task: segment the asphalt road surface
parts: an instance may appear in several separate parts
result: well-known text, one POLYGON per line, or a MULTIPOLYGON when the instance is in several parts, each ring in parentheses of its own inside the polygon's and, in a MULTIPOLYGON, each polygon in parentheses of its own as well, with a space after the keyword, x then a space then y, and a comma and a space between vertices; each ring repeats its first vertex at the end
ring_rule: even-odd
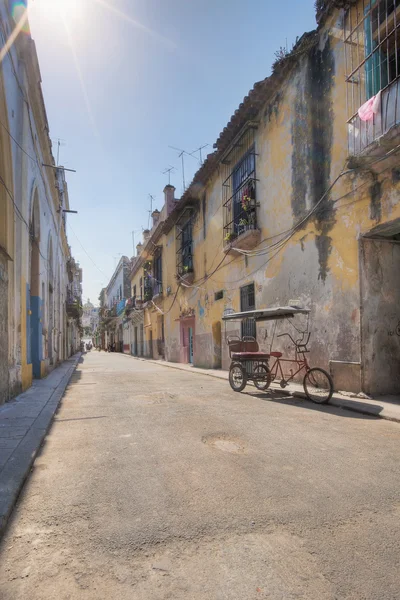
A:
POLYGON ((389 600, 400 599, 400 425, 331 407, 319 407, 304 401, 283 397, 277 392, 262 393, 249 386, 241 395, 231 391, 226 381, 152 364, 126 356, 93 352, 85 355, 71 381, 53 425, 22 494, 0 548, 0 600, 126 600, 262 600, 326 599, 389 600))

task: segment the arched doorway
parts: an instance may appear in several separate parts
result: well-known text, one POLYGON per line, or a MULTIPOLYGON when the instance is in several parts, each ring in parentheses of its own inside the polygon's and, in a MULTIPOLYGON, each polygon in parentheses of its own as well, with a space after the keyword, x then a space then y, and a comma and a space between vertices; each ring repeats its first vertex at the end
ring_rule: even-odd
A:
POLYGON ((30 230, 30 280, 28 300, 29 301, 28 312, 28 338, 27 342, 28 354, 28 362, 32 363, 33 376, 36 378, 41 378, 42 342, 42 325, 41 321, 42 305, 40 293, 40 209, 37 189, 34 196, 31 215, 30 230))

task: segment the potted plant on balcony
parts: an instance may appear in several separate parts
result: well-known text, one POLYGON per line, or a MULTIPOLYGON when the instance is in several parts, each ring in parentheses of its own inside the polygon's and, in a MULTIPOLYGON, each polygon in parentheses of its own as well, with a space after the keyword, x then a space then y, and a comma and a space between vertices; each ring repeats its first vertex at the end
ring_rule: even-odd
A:
POLYGON ((239 232, 241 233, 248 230, 249 228, 249 221, 246 219, 243 218, 239 220, 239 232))
POLYGON ((229 232, 225 235, 224 240, 226 243, 230 243, 235 239, 237 238, 237 234, 234 232, 229 232))

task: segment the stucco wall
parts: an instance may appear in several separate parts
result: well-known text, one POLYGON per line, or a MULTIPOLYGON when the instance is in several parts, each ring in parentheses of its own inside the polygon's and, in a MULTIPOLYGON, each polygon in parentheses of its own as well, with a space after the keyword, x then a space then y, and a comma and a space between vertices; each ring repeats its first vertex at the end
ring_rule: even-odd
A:
MULTIPOLYGON (((254 281, 256 308, 297 303, 310 309, 309 326, 312 332, 309 357, 312 364, 332 369, 338 382, 347 381, 349 388, 359 391, 362 380, 371 393, 384 389, 377 379, 371 383, 359 373, 378 352, 371 347, 373 335, 361 328, 361 310, 370 299, 361 297, 360 241, 385 223, 396 223, 400 215, 400 178, 396 158, 382 158, 376 166, 373 156, 360 166, 348 167, 346 95, 346 74, 341 11, 336 10, 319 31, 308 36, 309 47, 290 59, 291 66, 275 87, 254 121, 258 123, 255 135, 258 219, 261 236, 261 243, 247 256, 230 253, 223 259, 222 166, 217 167, 201 188, 197 184, 190 191, 200 202, 193 224, 194 256, 194 281, 187 286, 182 284, 176 295, 175 265, 177 228, 173 227, 160 243, 163 247, 164 288, 171 286, 171 294, 157 304, 165 313, 166 360, 182 360, 181 337, 181 320, 193 314, 195 322, 194 364, 201 367, 229 366, 223 326, 221 336, 218 329, 225 309, 240 310, 240 287, 254 281), (206 195, 205 224, 203 218, 201 201, 204 191, 206 195), (223 299, 215 300, 215 292, 223 292, 223 299)), ((390 259, 387 252, 379 254, 384 261, 382 290, 397 297, 396 285, 391 285, 389 274, 398 258, 394 248, 390 259)), ((272 325, 258 326, 258 339, 262 349, 270 350, 272 340, 272 325)), ((274 338, 274 350, 293 351, 287 338, 274 338)), ((278 322, 276 335, 288 330, 296 339, 300 336, 290 323, 278 322)), ((391 331, 393 327, 378 315, 372 320, 376 326, 391 331)), ((307 328, 306 318, 300 317, 295 324, 301 331, 307 328)), ((399 355, 397 347, 392 370, 399 366, 399 355)), ((400 142, 398 133, 391 141, 393 148, 400 142)), ((382 356, 394 352, 390 342, 382 356)), ((371 260, 368 269, 380 269, 371 260)), ((400 233, 400 227, 393 226, 392 234, 400 233)), ((400 384, 395 377, 395 389, 400 392, 400 384)), ((386 314, 394 312, 386 305, 386 314)))

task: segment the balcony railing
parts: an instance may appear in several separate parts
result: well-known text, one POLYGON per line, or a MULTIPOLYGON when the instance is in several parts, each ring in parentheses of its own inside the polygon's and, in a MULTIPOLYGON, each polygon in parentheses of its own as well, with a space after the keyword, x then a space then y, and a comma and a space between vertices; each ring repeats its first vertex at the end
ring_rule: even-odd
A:
POLYGON ((124 298, 119 301, 116 306, 116 313, 118 317, 124 311, 126 302, 126 299, 124 298))
POLYGON ((224 202, 224 227, 223 231, 224 243, 225 248, 251 249, 255 247, 259 241, 259 231, 257 225, 256 178, 247 178, 240 187, 236 189, 235 193, 224 202))
POLYGON ((400 78, 390 84, 382 92, 380 106, 378 113, 374 115, 373 119, 369 121, 362 121, 357 114, 350 119, 348 125, 349 155, 356 156, 362 154, 371 144, 388 133, 391 128, 400 124, 400 78))

